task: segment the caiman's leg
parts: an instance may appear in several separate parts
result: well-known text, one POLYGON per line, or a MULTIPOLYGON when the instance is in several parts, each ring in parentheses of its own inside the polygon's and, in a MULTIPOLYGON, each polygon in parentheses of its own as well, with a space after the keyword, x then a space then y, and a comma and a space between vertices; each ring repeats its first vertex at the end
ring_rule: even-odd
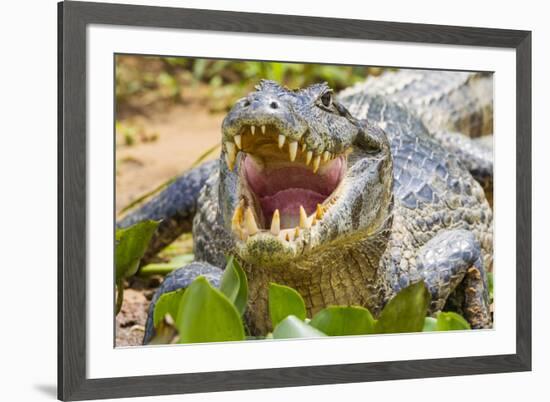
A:
POLYGON ((431 312, 442 310, 449 296, 456 291, 464 294, 461 308, 465 317, 473 328, 486 328, 491 327, 491 321, 486 276, 483 264, 480 245, 471 232, 464 230, 446 230, 439 233, 422 247, 417 254, 417 271, 414 279, 424 279, 432 295, 431 312))
POLYGON ((477 138, 470 138, 463 134, 454 132, 441 131, 434 133, 434 137, 441 143, 444 148, 451 152, 458 158, 460 162, 482 186, 488 196, 492 202, 493 176, 493 135, 488 135, 477 138))
POLYGON ((153 312, 157 301, 163 293, 175 291, 187 287, 199 276, 203 276, 215 287, 219 287, 223 270, 205 262, 193 262, 172 272, 166 276, 162 284, 156 291, 154 295, 148 311, 148 315, 146 323, 143 344, 147 344, 155 334, 153 323, 153 312))
POLYGON ((187 172, 178 178, 159 194, 117 222, 117 227, 124 228, 144 220, 162 220, 142 260, 142 264, 149 260, 183 233, 192 231, 193 219, 197 209, 197 201, 200 192, 206 181, 217 169, 218 161, 209 161, 187 172))

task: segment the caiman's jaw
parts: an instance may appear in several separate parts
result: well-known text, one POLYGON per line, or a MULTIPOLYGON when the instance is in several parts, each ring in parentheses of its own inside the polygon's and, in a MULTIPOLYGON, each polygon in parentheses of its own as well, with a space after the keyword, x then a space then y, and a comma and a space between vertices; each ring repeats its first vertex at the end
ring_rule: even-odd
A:
POLYGON ((280 242, 283 247, 304 240, 309 231, 322 220, 325 213, 337 199, 339 186, 345 174, 347 165, 347 152, 333 154, 327 150, 321 153, 308 147, 302 136, 297 140, 282 132, 275 125, 243 125, 231 139, 224 142, 226 162, 231 171, 236 166, 239 185, 239 200, 231 221, 231 230, 238 241, 246 242, 252 237, 258 236, 280 242))
POLYGON ((262 81, 254 92, 236 102, 222 123, 222 156, 219 201, 226 228, 232 232, 236 255, 253 265, 288 267, 289 263, 302 259, 328 245, 359 233, 373 233, 386 218, 391 196, 391 157, 387 140, 383 132, 353 118, 345 108, 332 98, 332 92, 326 84, 316 84, 295 92, 270 81, 262 81))

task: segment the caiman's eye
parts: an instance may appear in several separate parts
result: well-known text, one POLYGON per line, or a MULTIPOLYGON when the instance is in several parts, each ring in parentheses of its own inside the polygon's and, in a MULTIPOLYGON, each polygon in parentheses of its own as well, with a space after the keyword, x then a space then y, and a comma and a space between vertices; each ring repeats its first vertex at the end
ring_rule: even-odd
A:
POLYGON ((329 107, 332 105, 332 93, 328 91, 321 95, 321 102, 323 105, 324 106, 328 108, 329 107))

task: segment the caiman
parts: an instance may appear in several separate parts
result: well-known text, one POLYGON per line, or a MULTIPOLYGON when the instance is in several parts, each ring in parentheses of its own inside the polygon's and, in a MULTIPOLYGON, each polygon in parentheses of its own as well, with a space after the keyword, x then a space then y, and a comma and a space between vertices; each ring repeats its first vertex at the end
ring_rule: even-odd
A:
POLYGON ((192 230, 196 261, 169 274, 153 297, 143 343, 153 335, 152 310, 161 293, 186 287, 200 274, 218 287, 227 255, 233 255, 245 270, 249 285, 249 302, 245 320, 252 335, 265 334, 272 330, 268 312, 268 286, 270 282, 291 286, 302 295, 310 316, 329 305, 362 305, 377 316, 387 301, 403 288, 422 279, 432 295, 430 313, 450 307, 461 312, 473 328, 492 327, 486 275, 492 268, 493 244, 493 215, 482 186, 492 186, 492 153, 489 141, 475 138, 492 132, 492 76, 481 73, 401 70, 360 84, 336 94, 324 82, 293 91, 272 81, 262 80, 249 95, 236 101, 222 123, 221 156, 183 174, 167 188, 116 224, 123 228, 144 219, 162 220, 144 260, 149 259, 184 232, 192 230))

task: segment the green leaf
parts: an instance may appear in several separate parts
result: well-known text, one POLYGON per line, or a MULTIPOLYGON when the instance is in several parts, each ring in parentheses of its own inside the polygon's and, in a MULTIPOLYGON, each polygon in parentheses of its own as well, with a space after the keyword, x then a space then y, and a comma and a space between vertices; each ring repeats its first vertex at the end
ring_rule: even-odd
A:
POLYGON ((150 220, 146 220, 124 229, 116 229, 116 279, 117 281, 134 275, 139 267, 139 263, 143 255, 147 249, 149 243, 160 222, 150 220))
POLYGON ((322 337, 328 336, 317 329, 305 323, 300 319, 293 315, 289 315, 277 325, 272 333, 273 339, 301 338, 322 337))
POLYGON ((194 254, 192 253, 188 253, 184 254, 181 254, 176 256, 171 259, 170 258, 169 264, 173 266, 175 270, 176 269, 182 267, 190 263, 194 260, 194 254))
POLYGON ((303 321, 306 317, 306 310, 304 301, 297 291, 289 287, 272 283, 269 284, 269 312, 273 328, 274 328, 289 315, 293 315, 303 321))
POLYGON ((440 312, 437 316, 437 331, 462 330, 467 330, 471 329, 469 323, 460 315, 453 312, 440 312))
POLYGON ((357 306, 329 306, 315 315, 309 324, 330 336, 361 335, 374 333, 375 321, 369 311, 365 308, 357 306))
POLYGON ((116 287, 117 293, 116 300, 115 313, 117 316, 121 309, 124 299, 124 286, 123 281, 124 280, 120 279, 116 281, 116 287))
POLYGON ((228 260, 220 285, 220 291, 227 296, 227 297, 235 306, 241 315, 243 314, 246 308, 248 296, 248 284, 246 275, 239 263, 231 256, 228 260))
POLYGON ((139 271, 138 275, 141 277, 145 277, 153 275, 162 275, 164 276, 175 270, 184 266, 190 263, 194 260, 194 254, 192 253, 185 254, 179 255, 173 258, 167 263, 154 263, 148 264, 142 267, 139 271))
POLYGON ((181 289, 179 290, 165 293, 160 296, 155 305, 153 316, 153 322, 155 329, 162 322, 166 314, 170 314, 173 319, 178 316, 178 312, 182 297, 184 293, 185 289, 181 289))
POLYGON ((422 331, 424 325, 426 313, 431 299, 430 293, 423 282, 417 282, 400 291, 396 296, 389 301, 381 313, 375 327, 376 333, 394 333, 417 332, 422 331))
POLYGON ((199 276, 186 290, 181 300, 176 321, 176 326, 180 336, 179 343, 188 343, 231 341, 245 340, 245 335, 243 325, 239 313, 236 308, 223 293, 211 286, 204 276, 199 276))
POLYGON ((423 329, 422 331, 424 332, 428 332, 437 331, 437 319, 432 317, 425 317, 425 319, 423 329))
POLYGON ((492 302, 494 298, 493 294, 494 284, 494 279, 493 272, 487 272, 487 279, 488 291, 490 299, 491 303, 492 302))

